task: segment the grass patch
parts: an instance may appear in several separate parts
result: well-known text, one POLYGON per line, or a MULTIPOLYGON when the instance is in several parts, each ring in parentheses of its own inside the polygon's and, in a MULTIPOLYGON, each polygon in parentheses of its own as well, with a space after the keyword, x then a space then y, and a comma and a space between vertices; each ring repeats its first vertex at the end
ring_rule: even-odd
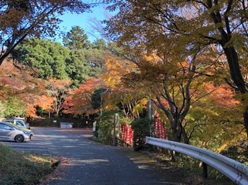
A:
POLYGON ((57 159, 53 157, 49 156, 44 156, 33 153, 24 152, 22 151, 18 151, 14 150, 7 146, 3 145, 0 144, 0 185, 14 185, 12 184, 21 185, 35 185, 39 183, 44 177, 50 174, 51 174, 55 167, 56 166, 53 165, 57 163, 57 159))

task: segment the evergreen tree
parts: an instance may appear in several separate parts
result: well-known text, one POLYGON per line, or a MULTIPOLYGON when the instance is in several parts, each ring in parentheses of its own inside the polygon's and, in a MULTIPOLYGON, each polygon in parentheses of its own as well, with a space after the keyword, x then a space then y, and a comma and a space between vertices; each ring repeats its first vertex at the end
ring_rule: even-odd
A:
POLYGON ((85 10, 90 8, 90 6, 80 0, 42 0, 1 0, 0 3, 1 10, 0 19, 0 46, 1 50, 0 57, 0 66, 5 58, 10 56, 14 56, 14 50, 16 46, 20 44, 23 40, 29 36, 33 36, 37 37, 46 36, 53 37, 58 29, 58 25, 61 21, 58 17, 58 15, 62 15, 64 12, 69 11, 75 13, 83 13, 85 10))
POLYGON ((85 58, 84 52, 83 51, 73 50, 70 53, 70 57, 69 59, 65 61, 67 68, 66 66, 66 71, 68 75, 73 81, 72 85, 73 87, 77 87, 88 78, 91 70, 90 68, 91 68, 88 64, 85 58))
POLYGON ((73 50, 88 49, 90 47, 90 43, 88 39, 88 36, 85 34, 83 29, 78 26, 74 26, 63 38, 63 42, 64 46, 70 48, 68 49, 73 50))
POLYGON ((35 38, 30 38, 17 47, 17 52, 20 54, 18 60, 27 66, 28 66, 36 70, 39 78, 46 79, 52 78, 59 79, 66 79, 70 78, 72 81, 72 87, 77 87, 89 77, 97 76, 102 69, 102 64, 104 60, 105 50, 101 49, 91 49, 71 50, 63 46, 59 43, 35 38))
POLYGON ((18 52, 21 53, 21 57, 18 59, 21 61, 25 64, 31 67, 39 69, 38 70, 38 76, 41 78, 45 79, 49 78, 64 79, 68 78, 68 73, 67 75, 66 70, 65 61, 69 59, 70 55, 69 57, 70 50, 64 47, 59 43, 35 38, 31 38, 17 48, 18 52))

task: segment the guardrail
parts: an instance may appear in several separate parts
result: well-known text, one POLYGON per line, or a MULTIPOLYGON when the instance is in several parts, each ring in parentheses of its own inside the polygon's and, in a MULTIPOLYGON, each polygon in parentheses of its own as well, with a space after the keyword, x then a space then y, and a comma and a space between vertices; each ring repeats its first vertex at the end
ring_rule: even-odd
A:
POLYGON ((227 157, 209 150, 202 148, 200 148, 190 145, 176 142, 157 138, 150 137, 146 137, 146 143, 152 145, 167 149, 181 153, 185 154, 201 161, 211 166, 217 170, 237 184, 240 185, 248 185, 248 166, 242 163, 236 161, 227 157))

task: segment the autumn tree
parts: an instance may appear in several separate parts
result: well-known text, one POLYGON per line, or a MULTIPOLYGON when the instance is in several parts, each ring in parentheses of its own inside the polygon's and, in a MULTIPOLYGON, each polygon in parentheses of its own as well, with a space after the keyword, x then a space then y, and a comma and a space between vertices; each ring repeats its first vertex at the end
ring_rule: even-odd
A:
POLYGON ((59 116, 63 109, 63 104, 68 94, 69 89, 71 81, 69 80, 65 80, 49 79, 48 82, 47 87, 48 91, 48 95, 53 98, 54 101, 53 102, 51 108, 52 106, 52 110, 55 114, 55 116, 59 116))
POLYGON ((14 98, 21 101, 26 105, 24 106, 23 106, 19 109, 25 108, 25 116, 36 117, 35 110, 35 106, 38 104, 34 103, 41 97, 48 94, 47 93, 45 87, 45 83, 43 80, 36 78, 32 75, 32 71, 28 69, 22 64, 18 64, 13 62, 14 61, 9 61, 5 60, 2 65, 1 67, 0 74, 0 78, 1 96, 0 98, 3 103, 9 98, 14 98))
POLYGON ((103 84, 102 83, 100 79, 92 78, 88 78, 85 82, 78 87, 78 88, 70 90, 67 97, 63 103, 63 113, 67 114, 78 115, 82 115, 83 113, 87 113, 94 112, 95 107, 92 106, 92 96, 94 93, 94 91, 101 88, 103 84))
POLYGON ((138 88, 134 88, 133 86, 129 87, 126 87, 124 83, 123 85, 122 79, 124 76, 132 72, 134 72, 138 70, 136 64, 133 63, 127 60, 117 56, 113 55, 109 55, 106 59, 105 64, 105 70, 100 74, 101 79, 105 82, 106 86, 106 91, 102 93, 103 103, 104 107, 108 107, 108 109, 113 110, 120 109, 126 117, 130 117, 132 119, 136 117, 137 119, 139 116, 139 111, 134 107, 137 107, 139 103, 139 100, 145 97, 145 92, 138 88))
POLYGON ((159 57, 155 55, 145 56, 141 58, 136 58, 137 67, 133 66, 129 72, 128 67, 121 68, 121 61, 113 58, 106 61, 106 73, 103 73, 101 77, 108 85, 109 89, 104 97, 104 105, 112 106, 122 103, 128 107, 133 107, 127 112, 134 114, 136 109, 140 108, 139 113, 143 109, 150 98, 157 107, 156 109, 160 114, 161 118, 165 118, 168 127, 172 130, 170 139, 187 143, 191 142, 200 146, 209 147, 216 149, 221 144, 231 140, 235 141, 237 138, 235 134, 240 133, 237 137, 241 138, 242 132, 242 128, 236 125, 239 120, 238 102, 235 98, 232 90, 218 81, 213 82, 209 76, 214 75, 221 68, 221 64, 216 64, 215 57, 211 57, 206 51, 204 55, 195 56, 194 60, 178 62, 177 63, 166 58, 159 57), (131 105, 135 99, 138 100, 135 104, 131 105))
POLYGON ((161 50, 158 56, 155 51, 155 54, 145 55, 142 57, 134 56, 128 60, 123 60, 113 57, 108 59, 105 64, 106 70, 101 76, 101 77, 109 87, 108 93, 104 97, 104 104, 108 103, 109 106, 119 105, 126 115, 137 115, 135 111, 140 112, 146 105, 143 100, 147 102, 150 98, 154 103, 166 116, 172 131, 172 140, 189 143, 191 130, 189 125, 185 126, 186 118, 191 108, 203 97, 207 96, 210 92, 201 91, 202 83, 212 80, 209 76, 212 76, 216 73, 220 73, 219 69, 221 65, 218 60, 216 61, 212 54, 206 51, 199 56, 197 52, 191 59, 177 63, 174 58, 167 57, 166 52, 171 52, 165 50, 163 56, 161 50))
POLYGON ((110 38, 114 38, 120 45, 128 51, 135 48, 137 52, 150 51, 157 51, 170 50, 171 52, 167 53, 168 57, 176 57, 182 61, 196 52, 200 52, 206 48, 215 47, 222 59, 229 67, 229 73, 222 77, 241 97, 243 109, 243 124, 248 136, 248 115, 247 96, 248 92, 247 83, 247 58, 248 18, 247 10, 248 5, 246 0, 234 1, 227 1, 223 0, 217 1, 210 0, 190 1, 171 1, 167 0, 163 1, 128 0, 126 1, 110 1, 115 4, 109 7, 113 10, 119 9, 119 12, 108 21, 106 29, 110 38))
POLYGON ((58 15, 62 15, 64 12, 69 11, 75 13, 81 13, 89 9, 89 5, 79 0, 59 0, 61 1, 53 0, 8 0, 0 2, 1 11, 0 20, 0 45, 1 49, 0 60, 1 65, 3 61, 9 54, 15 55, 14 48, 27 37, 32 36, 36 37, 47 36, 53 37, 58 29, 58 25, 61 21, 58 17, 58 15))
POLYGON ((25 116, 31 118, 35 118, 43 116, 45 114, 49 116, 50 118, 50 114, 53 113, 54 109, 53 110, 54 101, 56 101, 55 97, 52 97, 47 94, 44 92, 43 94, 39 96, 36 94, 29 94, 29 98, 30 96, 32 100, 27 102, 27 107, 25 116))
POLYGON ((242 111, 239 106, 240 102, 235 97, 235 93, 232 88, 225 83, 216 85, 210 82, 204 82, 200 90, 203 95, 205 94, 207 96, 202 96, 201 99, 193 104, 185 120, 184 125, 188 132, 188 135, 192 144, 220 152, 222 150, 227 146, 231 146, 236 145, 240 141, 244 140, 246 136, 244 131, 242 131, 242 125, 238 123, 242 120, 242 111))
POLYGON ((184 126, 185 119, 192 105, 196 95, 195 91, 197 91, 199 87, 199 83, 197 83, 197 80, 205 80, 202 77, 196 74, 196 68, 194 59, 190 62, 188 61, 178 62, 170 61, 169 59, 151 55, 135 60, 138 66, 139 71, 130 73, 124 76, 122 80, 127 87, 131 88, 136 91, 140 89, 139 91, 145 91, 147 98, 151 99, 156 106, 165 114, 170 125, 172 133, 172 139, 176 141, 181 142, 189 143, 189 137, 187 132, 184 126))

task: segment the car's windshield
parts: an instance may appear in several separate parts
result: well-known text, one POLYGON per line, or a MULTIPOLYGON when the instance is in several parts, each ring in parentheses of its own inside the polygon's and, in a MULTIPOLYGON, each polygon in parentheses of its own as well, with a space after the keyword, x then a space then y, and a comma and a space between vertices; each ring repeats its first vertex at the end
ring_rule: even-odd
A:
POLYGON ((14 124, 14 121, 10 120, 4 120, 5 123, 9 123, 14 124))
POLYGON ((21 126, 25 126, 23 122, 18 120, 16 121, 16 125, 21 126))

